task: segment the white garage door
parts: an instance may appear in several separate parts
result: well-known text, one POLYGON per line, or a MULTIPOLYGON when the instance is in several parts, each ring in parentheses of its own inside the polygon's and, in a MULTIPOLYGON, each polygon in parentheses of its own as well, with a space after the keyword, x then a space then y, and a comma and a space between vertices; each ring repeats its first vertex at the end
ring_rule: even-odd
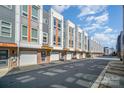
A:
POLYGON ((67 60, 71 60, 72 58, 72 57, 71 53, 67 53, 67 60))
POLYGON ((21 51, 20 54, 20 65, 22 66, 26 65, 30 65, 37 64, 37 52, 35 51, 21 51))
POLYGON ((76 54, 77 59, 79 59, 79 54, 80 53, 76 54))
POLYGON ((50 54, 50 61, 59 60, 59 53, 58 52, 54 52, 50 54))

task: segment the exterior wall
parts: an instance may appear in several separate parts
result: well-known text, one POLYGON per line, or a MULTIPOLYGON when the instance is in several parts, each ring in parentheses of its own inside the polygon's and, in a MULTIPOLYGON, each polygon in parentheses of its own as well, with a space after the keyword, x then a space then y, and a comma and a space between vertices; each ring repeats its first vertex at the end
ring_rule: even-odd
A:
POLYGON ((119 34, 121 34, 121 45, 119 46, 121 46, 120 50, 120 54, 123 59, 124 51, 124 31, 123 31, 119 34))
MULTIPOLYGON (((49 45, 50 45, 50 47, 53 47, 53 49, 62 50, 63 49, 63 29, 65 28, 63 26, 65 26, 63 24, 64 22, 63 16, 54 10, 56 10, 50 9, 49 13, 50 13, 50 23, 49 24, 50 24, 50 31, 49 31, 49 34, 50 36, 49 36, 49 45), (54 37, 54 19, 53 18, 55 17, 56 19, 61 21, 61 46, 58 46, 58 44, 55 45, 53 45, 53 42, 54 40, 53 40, 53 37, 54 37)), ((58 33, 56 33, 56 37, 58 37, 58 34, 59 32, 58 32, 58 29, 56 29, 56 32, 58 32, 58 33)), ((58 43, 58 41, 57 38, 56 38, 56 41, 55 42, 58 43)), ((57 24, 57 23, 56 23, 57 24)))
POLYGON ((88 49, 91 56, 91 57, 102 56, 103 54, 103 48, 100 43, 95 40, 96 39, 90 38, 89 39, 89 49, 88 49))
POLYGON ((69 20, 68 19, 65 23, 65 31, 64 29, 65 33, 65 35, 64 33, 65 37, 64 39, 65 41, 65 48, 67 48, 72 51, 75 51, 75 24, 73 23, 69 20), (73 31, 72 35, 73 33, 73 37, 71 36, 70 36, 69 32, 69 28, 70 26, 73 30, 73 31), (69 44, 69 39, 72 39, 73 41, 73 47, 70 47, 69 44))
POLYGON ((82 51, 82 33, 82 29, 78 27, 76 27, 76 35, 75 33, 76 37, 75 36, 76 40, 75 38, 75 44, 76 50, 82 51), (81 44, 81 48, 79 45, 79 41, 81 44), (80 36, 81 39, 79 39, 79 36, 81 34, 81 38, 80 36), (79 34, 79 33, 80 33, 80 34, 79 34))
MULTIPOLYGON (((11 37, 9 37, 1 36, 1 33, 0 34, 0 42, 9 43, 15 43, 15 6, 13 5, 11 9, 6 7, 5 5, 0 5, 0 27, 1 25, 1 21, 9 22, 12 26, 11 31, 11 37)), ((0 31, 1 32, 1 28, 0 31)))
MULTIPOLYGON (((6 63, 6 67, 10 67, 9 68, 17 66, 17 62, 16 64, 17 58, 16 59, 17 55, 17 46, 15 42, 15 31, 16 33, 15 28, 15 7, 17 6, 12 5, 8 5, 11 7, 7 7, 7 5, 0 5, 0 50, 5 51, 7 50, 8 51, 7 56, 7 58, 3 59, 1 58, 3 57, 0 57, 0 66, 2 61, 3 60, 6 60, 7 64, 6 63), (11 24, 9 25, 10 31, 10 36, 4 35, 3 37, 2 30, 3 32, 2 27, 3 23, 1 22, 5 22, 11 24)), ((5 28, 4 30, 6 30, 5 28)))
POLYGON ((19 64, 17 65, 22 66, 26 64, 27 63, 23 63, 27 61, 25 60, 29 61, 28 66, 29 65, 37 64, 41 64, 41 49, 40 51, 42 44, 42 27, 43 13, 42 6, 36 6, 37 10, 38 8, 37 18, 33 18, 35 17, 31 14, 33 13, 32 10, 33 5, 28 5, 27 8, 27 15, 24 15, 23 9, 22 6, 23 8, 22 4, 20 7, 20 5, 16 5, 16 7, 15 11, 16 9, 15 16, 16 14, 15 19, 15 24, 16 22, 15 27, 16 32, 15 35, 15 42, 16 42, 18 47, 20 47, 18 52, 20 57, 19 56, 18 62, 19 60, 19 64), (22 40, 22 35, 24 34, 22 34, 24 30, 23 31, 22 25, 28 26, 27 27, 27 40, 23 41, 25 40, 22 40), (37 42, 33 42, 32 39, 32 28, 36 29, 37 31, 37 42), (30 61, 31 60, 25 59, 23 61, 23 57, 24 59, 27 55, 27 57, 31 56, 34 55, 35 55, 35 63, 31 62, 30 61), (35 53, 33 54, 31 55, 31 53, 35 53))
POLYGON ((28 10, 27 17, 26 17, 22 15, 22 6, 17 5, 16 8, 16 31, 17 29, 16 36, 16 42, 18 45, 18 46, 26 48, 40 48, 42 45, 42 6, 36 6, 39 7, 38 16, 38 20, 33 20, 32 18, 32 14, 31 16, 32 10, 30 9, 29 11, 29 8, 33 7, 29 5, 28 6, 28 10), (37 43, 33 43, 31 40, 31 28, 34 28, 38 30, 38 41, 37 43), (27 26, 28 32, 28 37, 27 35, 28 40, 26 41, 22 41, 22 36, 21 38, 22 34, 22 24, 27 26), (21 20, 18 20, 19 19, 21 20))
MULTIPOLYGON (((45 44, 49 44, 49 13, 45 11, 43 11, 43 33, 45 33, 48 34, 47 43, 45 43, 45 44)), ((43 37, 42 37, 43 38, 43 37)), ((43 44, 44 44, 44 43, 43 44)))
POLYGON ((84 46, 85 52, 88 52, 88 35, 85 31, 84 33, 84 46))

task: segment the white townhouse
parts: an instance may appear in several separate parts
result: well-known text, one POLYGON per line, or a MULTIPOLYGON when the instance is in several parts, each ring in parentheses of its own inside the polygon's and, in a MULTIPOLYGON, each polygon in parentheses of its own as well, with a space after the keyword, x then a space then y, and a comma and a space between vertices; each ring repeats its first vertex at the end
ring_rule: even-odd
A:
POLYGON ((66 22, 65 20, 64 29, 64 49, 66 57, 65 58, 66 60, 70 60, 75 57, 75 34, 76 28, 74 23, 69 20, 67 20, 66 22))
POLYGON ((63 44, 63 39, 64 35, 63 37, 64 25, 64 19, 62 15, 53 9, 51 8, 49 12, 49 18, 50 16, 49 25, 49 46, 52 47, 53 47, 53 49, 50 54, 50 61, 58 60, 62 58, 64 58, 63 47, 64 47, 63 44))

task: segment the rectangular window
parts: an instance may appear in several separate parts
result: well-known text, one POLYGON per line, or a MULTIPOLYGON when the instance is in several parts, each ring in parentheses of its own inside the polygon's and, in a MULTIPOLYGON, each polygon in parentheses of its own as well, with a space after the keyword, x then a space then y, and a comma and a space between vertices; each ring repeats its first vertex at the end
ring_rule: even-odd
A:
POLYGON ((27 26, 23 25, 22 26, 22 39, 23 41, 27 41, 27 26))
POLYGON ((31 41, 37 43, 38 41, 38 30, 33 28, 32 27, 31 36, 31 41))
POLYGON ((44 18, 43 17, 43 22, 44 24, 48 24, 48 19, 44 18))
POLYGON ((73 48, 74 44, 73 46, 74 37, 73 32, 74 28, 70 27, 69 28, 69 47, 73 48))
POLYGON ((43 33, 43 44, 48 44, 48 33, 44 32, 43 33))
POLYGON ((28 8, 28 6, 27 5, 23 5, 22 8, 22 12, 24 16, 27 16, 28 8))
POLYGON ((33 5, 32 8, 32 18, 34 19, 38 19, 38 10, 39 10, 37 6, 33 5))
POLYGON ((12 27, 11 23, 3 21, 0 21, 1 26, 0 27, 0 35, 4 37, 11 37, 12 33, 12 27))

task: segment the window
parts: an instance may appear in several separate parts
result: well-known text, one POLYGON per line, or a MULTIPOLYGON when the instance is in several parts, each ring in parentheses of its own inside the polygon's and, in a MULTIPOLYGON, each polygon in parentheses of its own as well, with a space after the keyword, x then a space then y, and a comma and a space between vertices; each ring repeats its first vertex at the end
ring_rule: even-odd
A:
POLYGON ((38 30, 33 28, 32 27, 31 36, 31 41, 37 43, 38 41, 38 30))
POLYGON ((23 25, 22 26, 22 39, 23 41, 27 41, 27 26, 23 25))
POLYGON ((48 19, 44 18, 43 20, 44 24, 48 24, 48 19))
POLYGON ((57 19, 56 17, 53 17, 53 34, 54 32, 53 37, 53 45, 56 45, 57 41, 56 43, 56 30, 58 30, 58 38, 57 36, 58 41, 58 45, 61 46, 62 39, 61 41, 62 33, 62 21, 57 19), (57 24, 58 27, 56 27, 57 24), (59 22, 56 22, 57 21, 59 22))
POLYGON ((43 44, 47 44, 48 42, 48 33, 44 32, 43 33, 43 44))
POLYGON ((56 35, 54 35, 54 37, 53 44, 56 45, 56 35))
POLYGON ((23 5, 22 7, 22 11, 24 16, 27 16, 28 8, 28 6, 27 5, 23 5))
POLYGON ((32 18, 34 19, 38 19, 38 10, 39 10, 37 6, 33 5, 32 8, 32 18))
POLYGON ((3 21, 0 21, 1 25, 0 30, 0 35, 4 37, 11 37, 12 33, 12 27, 11 23, 3 21))
POLYGON ((62 38, 58 37, 58 45, 61 45, 61 39, 62 38))
POLYGON ((12 5, 3 5, 7 8, 12 9, 12 5))

